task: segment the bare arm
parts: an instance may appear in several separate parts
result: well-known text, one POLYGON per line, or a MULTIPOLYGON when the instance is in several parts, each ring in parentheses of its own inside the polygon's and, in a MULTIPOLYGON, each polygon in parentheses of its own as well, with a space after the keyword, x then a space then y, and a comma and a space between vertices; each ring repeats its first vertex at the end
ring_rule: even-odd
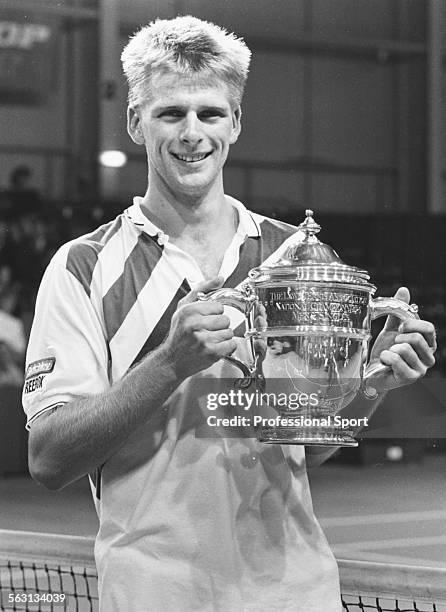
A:
POLYGON ((121 380, 102 393, 73 401, 54 411, 47 411, 35 420, 31 428, 29 443, 29 464, 32 477, 49 488, 59 489, 103 464, 123 445, 131 433, 151 419, 181 382, 191 375, 209 366, 223 356, 232 353, 236 346, 229 328, 229 319, 223 314, 223 307, 215 302, 195 302, 196 293, 201 290, 209 290, 221 283, 214 280, 202 284, 183 301, 173 317, 169 336, 161 346, 147 356, 121 380))
POLYGON ((177 376, 165 351, 161 348, 149 355, 124 378, 107 391, 98 395, 70 402, 56 410, 43 413, 32 425, 29 441, 29 460, 30 472, 34 479, 52 489, 59 489, 100 466, 119 450, 131 433, 149 420, 175 389, 181 381, 177 376))

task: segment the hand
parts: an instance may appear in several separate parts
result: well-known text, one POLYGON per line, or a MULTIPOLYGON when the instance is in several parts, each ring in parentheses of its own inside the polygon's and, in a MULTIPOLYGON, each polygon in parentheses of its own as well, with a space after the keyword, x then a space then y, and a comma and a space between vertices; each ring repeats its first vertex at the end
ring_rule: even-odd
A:
MULTIPOLYGON (((412 383, 425 375, 427 370, 435 364, 434 353, 437 347, 434 327, 432 323, 418 319, 408 319, 403 322, 395 316, 389 316, 383 329, 374 343, 369 362, 380 362, 391 369, 386 372, 380 373, 368 379, 368 384, 380 392, 389 390, 412 383)), ((411 300, 408 288, 402 287, 396 292, 395 297, 407 303, 411 300)))
POLYGON ((223 277, 217 277, 201 283, 178 303, 178 307, 172 318, 169 334, 164 344, 164 349, 167 353, 179 378, 185 378, 205 369, 223 357, 230 355, 235 351, 237 345, 233 337, 233 332, 230 328, 230 320, 224 313, 224 306, 216 301, 197 301, 198 292, 210 292, 221 287, 224 281, 223 277))

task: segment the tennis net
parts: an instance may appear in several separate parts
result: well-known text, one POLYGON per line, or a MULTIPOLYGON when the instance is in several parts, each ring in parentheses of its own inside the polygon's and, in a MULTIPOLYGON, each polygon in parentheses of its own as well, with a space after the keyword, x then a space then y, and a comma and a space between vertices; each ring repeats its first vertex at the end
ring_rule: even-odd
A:
MULTIPOLYGON (((5 530, 0 530, 0 610, 15 611, 96 612, 98 608, 97 577, 93 553, 94 538, 5 530)), ((341 581, 343 611, 350 612, 446 612, 446 569, 408 566, 338 559, 341 581)))
POLYGON ((339 570, 340 574, 343 609, 348 612, 369 611, 388 612, 446 612, 446 569, 438 568, 391 564, 352 560, 338 559, 339 570))
POLYGON ((37 611, 96 612, 98 608, 97 574, 93 555, 94 538, 53 534, 4 530, 0 530, 0 611, 37 611))

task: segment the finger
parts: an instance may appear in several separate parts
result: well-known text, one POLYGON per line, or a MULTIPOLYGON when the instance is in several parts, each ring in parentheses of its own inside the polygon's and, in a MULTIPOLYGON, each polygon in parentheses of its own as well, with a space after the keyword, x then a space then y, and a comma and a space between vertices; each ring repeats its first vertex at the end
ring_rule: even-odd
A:
POLYGON ((382 351, 380 358, 381 362, 392 369, 394 378, 403 384, 409 384, 414 382, 421 377, 421 373, 410 367, 408 363, 396 352, 389 349, 382 351))
POLYGON ((258 331, 265 331, 267 328, 267 321, 265 317, 261 316, 257 316, 254 321, 254 329, 258 331))
POLYGON ((254 339, 254 353, 260 357, 262 361, 265 357, 267 352, 267 343, 264 338, 258 338, 254 339))
POLYGON ((417 353, 412 346, 408 343, 394 344, 389 350, 399 355, 409 366, 411 368, 420 372, 424 375, 426 371, 426 367, 424 363, 422 363, 417 353))
POLYGON ((262 317, 266 318, 266 309, 264 305, 260 302, 256 302, 254 307, 255 309, 255 316, 258 317, 262 317))
POLYGON ((220 302, 211 300, 209 301, 196 302, 180 304, 178 306, 178 311, 182 316, 190 319, 189 323, 197 329, 201 329, 203 327, 201 323, 201 318, 207 316, 223 315, 224 307, 220 302))
POLYGON ((207 344, 216 344, 223 343, 227 341, 232 340, 234 335, 232 329, 223 329, 214 331, 208 333, 207 338, 207 344))
POLYGON ((221 315, 203 316, 200 321, 200 328, 205 329, 211 331, 228 329, 230 325, 230 319, 226 315, 222 314, 221 315))
MULTIPOLYGON (((195 332, 194 335, 195 342, 194 349, 197 352, 211 355, 215 355, 218 349, 218 345, 223 344, 229 341, 233 341, 235 342, 232 329, 227 329, 223 330, 218 330, 214 331, 200 330, 195 332)), ((235 345, 234 351, 237 345, 235 345)))
MULTIPOLYGON (((393 315, 387 316, 386 322, 383 328, 388 331, 397 331, 399 326, 401 323, 401 319, 393 315)), ((394 297, 408 304, 410 303, 410 294, 409 290, 405 287, 400 287, 395 293, 394 297)))
POLYGON ((423 335, 417 332, 410 333, 398 334, 395 338, 395 344, 409 344, 416 353, 419 359, 428 367, 432 367, 435 363, 435 359, 431 348, 423 335))
POLYGON ((206 293, 221 287, 225 280, 223 276, 219 275, 211 279, 208 279, 199 283, 194 287, 192 291, 196 293, 201 292, 206 293))
POLYGON ((198 283, 185 297, 180 300, 179 304, 188 303, 197 301, 197 296, 199 292, 206 293, 221 288, 224 283, 224 277, 218 276, 211 279, 198 283))
POLYGON ((265 331, 267 327, 267 315, 265 307, 261 302, 256 302, 254 306, 254 314, 253 327, 258 331, 265 331))
MULTIPOLYGON (((216 353, 219 357, 219 358, 231 355, 236 349, 237 345, 234 339, 224 341, 220 342, 215 346, 216 353)), ((214 332, 217 333, 219 332, 214 332)))
POLYGON ((430 322, 418 319, 408 319, 401 323, 398 330, 400 334, 413 333, 417 333, 422 334, 426 341, 429 347, 435 351, 437 348, 436 335, 436 331, 434 325, 430 322))

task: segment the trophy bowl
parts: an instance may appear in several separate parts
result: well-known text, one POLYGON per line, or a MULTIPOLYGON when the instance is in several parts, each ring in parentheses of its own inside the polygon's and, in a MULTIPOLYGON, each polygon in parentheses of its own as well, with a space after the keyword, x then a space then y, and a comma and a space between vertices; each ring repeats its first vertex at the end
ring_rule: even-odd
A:
POLYGON ((278 408, 278 417, 259 428, 259 440, 265 443, 352 446, 358 445, 351 430, 339 413, 361 391, 372 400, 377 394, 368 384, 369 378, 388 368, 382 364, 368 365, 367 359, 372 319, 391 314, 401 319, 417 318, 417 307, 392 297, 372 299, 377 288, 370 283, 367 271, 345 264, 331 247, 319 241, 315 235, 322 229, 315 221, 311 210, 307 210, 305 219, 279 259, 251 270, 247 281, 238 289, 221 289, 206 295, 201 295, 199 299, 212 299, 236 308, 245 314, 247 327, 245 335, 251 341, 252 363, 246 364, 233 357, 226 358, 240 368, 245 375, 235 383, 245 388, 257 383, 268 398, 281 393, 300 401, 288 402, 278 408), (255 343, 262 339, 267 346, 265 356, 260 356, 255 343))

